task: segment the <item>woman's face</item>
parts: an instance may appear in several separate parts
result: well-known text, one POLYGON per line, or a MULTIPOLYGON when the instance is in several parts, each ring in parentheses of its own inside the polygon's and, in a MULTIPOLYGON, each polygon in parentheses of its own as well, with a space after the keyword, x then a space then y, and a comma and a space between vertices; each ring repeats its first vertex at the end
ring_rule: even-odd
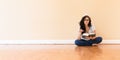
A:
POLYGON ((90 20, 89 19, 87 16, 84 20, 84 24, 87 25, 88 25, 90 20))

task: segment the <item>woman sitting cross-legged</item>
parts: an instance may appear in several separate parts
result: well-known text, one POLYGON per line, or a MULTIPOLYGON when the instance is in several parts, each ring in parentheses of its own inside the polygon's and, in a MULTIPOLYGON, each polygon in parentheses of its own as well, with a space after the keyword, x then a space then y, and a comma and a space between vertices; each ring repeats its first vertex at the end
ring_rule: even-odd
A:
POLYGON ((94 44, 100 44, 98 43, 102 42, 102 37, 96 37, 96 33, 95 28, 91 23, 91 19, 88 15, 84 15, 86 16, 83 16, 79 24, 80 26, 79 35, 77 39, 75 41, 75 45, 80 46, 92 46, 94 44))

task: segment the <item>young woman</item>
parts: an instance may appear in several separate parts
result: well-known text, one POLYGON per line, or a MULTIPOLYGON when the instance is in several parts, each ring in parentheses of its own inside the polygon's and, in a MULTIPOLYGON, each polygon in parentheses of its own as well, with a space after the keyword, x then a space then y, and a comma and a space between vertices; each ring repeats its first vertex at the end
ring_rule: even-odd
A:
POLYGON ((77 39, 75 40, 75 44, 78 46, 92 46, 93 44, 97 44, 101 42, 102 42, 102 37, 91 36, 87 36, 83 37, 83 33, 85 36, 85 33, 89 33, 87 34, 92 33, 96 34, 95 28, 91 23, 91 19, 88 15, 84 15, 86 16, 83 16, 79 24, 80 26, 79 35, 77 39))

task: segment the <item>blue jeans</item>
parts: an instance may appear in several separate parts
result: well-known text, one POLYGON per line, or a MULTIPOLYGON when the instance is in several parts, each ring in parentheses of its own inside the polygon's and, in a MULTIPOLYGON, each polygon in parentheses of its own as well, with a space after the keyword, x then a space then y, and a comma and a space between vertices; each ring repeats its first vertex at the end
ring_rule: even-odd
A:
POLYGON ((97 37, 93 40, 86 40, 82 39, 78 40, 75 40, 75 45, 80 46, 92 46, 92 44, 97 44, 101 42, 102 42, 102 37, 97 37))

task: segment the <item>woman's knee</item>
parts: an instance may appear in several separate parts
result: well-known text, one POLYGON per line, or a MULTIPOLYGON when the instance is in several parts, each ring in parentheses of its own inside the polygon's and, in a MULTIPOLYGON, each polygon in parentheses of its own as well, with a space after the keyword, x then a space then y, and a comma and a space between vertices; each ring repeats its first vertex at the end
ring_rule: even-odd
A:
POLYGON ((79 45, 80 44, 79 40, 75 40, 75 45, 79 45))
POLYGON ((102 39, 104 38, 100 37, 96 37, 96 43, 98 43, 102 42, 102 39))
POLYGON ((82 44, 84 43, 80 40, 75 40, 75 45, 80 46, 84 45, 82 44))

